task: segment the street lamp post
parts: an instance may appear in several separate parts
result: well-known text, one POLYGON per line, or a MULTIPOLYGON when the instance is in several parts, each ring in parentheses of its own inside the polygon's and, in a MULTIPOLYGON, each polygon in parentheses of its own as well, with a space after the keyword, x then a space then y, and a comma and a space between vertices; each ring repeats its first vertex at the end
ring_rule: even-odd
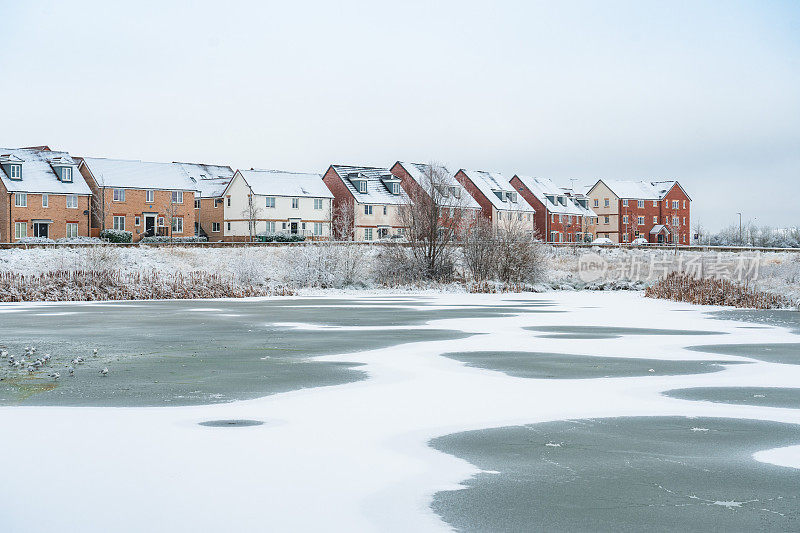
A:
POLYGON ((741 212, 737 212, 737 213, 739 217, 739 241, 740 247, 743 243, 742 234, 742 214, 741 212))

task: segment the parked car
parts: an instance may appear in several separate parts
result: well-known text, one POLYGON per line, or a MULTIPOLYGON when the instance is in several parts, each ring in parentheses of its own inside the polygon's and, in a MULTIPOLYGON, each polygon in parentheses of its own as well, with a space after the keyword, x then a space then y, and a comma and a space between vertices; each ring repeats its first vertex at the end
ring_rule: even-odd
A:
POLYGON ((602 237, 604 238, 597 238, 593 240, 591 244, 598 245, 609 245, 614 243, 608 238, 602 237))
POLYGON ((631 242, 632 245, 645 245, 650 244, 648 240, 642 237, 638 237, 631 242))

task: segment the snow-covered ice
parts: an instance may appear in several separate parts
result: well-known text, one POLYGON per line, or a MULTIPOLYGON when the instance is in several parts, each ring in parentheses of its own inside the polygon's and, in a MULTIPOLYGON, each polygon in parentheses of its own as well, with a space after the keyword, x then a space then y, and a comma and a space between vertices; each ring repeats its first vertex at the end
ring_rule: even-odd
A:
MULTIPOLYGON (((428 508, 434 493, 454 488, 481 470, 467 462, 432 449, 427 442, 438 436, 469 430, 580 418, 656 416, 730 417, 800 424, 800 410, 682 400, 660 395, 665 390, 693 387, 793 387, 800 383, 800 366, 685 350, 687 345, 797 342, 797 336, 783 328, 743 329, 740 322, 711 319, 702 313, 713 309, 646 299, 638 293, 561 292, 530 295, 425 294, 427 304, 399 303, 406 307, 496 305, 553 302, 552 312, 435 320, 405 328, 452 329, 474 334, 466 338, 408 343, 370 351, 326 356, 319 360, 363 363, 368 380, 296 391, 245 401, 184 407, 112 408, 90 407, 0 407, 0 455, 4 456, 0 492, 0 530, 9 532, 63 530, 66 526, 82 531, 309 531, 446 531, 450 527, 428 508), (592 356, 663 359, 675 361, 720 360, 749 362, 727 366, 719 372, 687 375, 555 380, 516 378, 497 371, 471 367, 440 354, 489 350, 550 352, 592 356), (605 339, 549 337, 523 327, 568 325, 715 331, 720 335, 626 335, 605 339), (220 420, 251 420, 265 423, 243 427, 206 427, 199 423, 220 420)), ((756 453, 758 460, 800 469, 800 445, 756 453)), ((212 312, 214 301, 191 306, 197 312, 212 312)), ((315 328, 324 336, 326 328, 294 323, 295 328, 315 328)), ((368 302, 368 296, 351 296, 355 303, 368 302)))

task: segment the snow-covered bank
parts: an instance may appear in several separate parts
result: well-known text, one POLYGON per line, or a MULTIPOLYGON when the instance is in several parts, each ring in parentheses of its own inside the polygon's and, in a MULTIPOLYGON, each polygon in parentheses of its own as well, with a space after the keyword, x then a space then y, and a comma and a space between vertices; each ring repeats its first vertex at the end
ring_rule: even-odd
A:
MULTIPOLYGON (((427 507, 434 492, 455 487, 478 470, 470 464, 427 447, 429 439, 458 431, 578 418, 630 416, 698 416, 748 418, 800 424, 799 410, 690 401, 664 397, 661 392, 679 387, 744 386, 797 386, 800 366, 685 350, 688 345, 797 342, 798 337, 781 328, 750 329, 738 322, 710 319, 702 313, 710 308, 643 299, 639 293, 556 293, 533 295, 426 294, 426 306, 411 301, 406 307, 548 304, 546 313, 524 313, 513 316, 436 320, 412 327, 456 330, 475 334, 463 339, 409 343, 365 352, 325 356, 321 360, 363 363, 370 379, 355 383, 291 392, 264 398, 225 404, 172 408, 118 408, 0 407, 0 426, 9 438, 0 439, 0 455, 5 456, 0 494, 0 511, 5 531, 48 531, 63 528, 66 517, 83 531, 258 531, 262 530, 443 531, 449 528, 427 507), (749 361, 703 375, 554 380, 515 378, 500 372, 470 367, 440 354, 497 349, 652 359, 749 361), (716 331, 719 335, 626 335, 598 340, 539 334, 522 328, 580 324, 608 327, 716 331), (199 422, 224 419, 248 419, 264 421, 259 427, 200 427, 199 422), (36 494, 48 494, 45 513, 36 494)), ((370 300, 366 294, 352 301, 370 300)))

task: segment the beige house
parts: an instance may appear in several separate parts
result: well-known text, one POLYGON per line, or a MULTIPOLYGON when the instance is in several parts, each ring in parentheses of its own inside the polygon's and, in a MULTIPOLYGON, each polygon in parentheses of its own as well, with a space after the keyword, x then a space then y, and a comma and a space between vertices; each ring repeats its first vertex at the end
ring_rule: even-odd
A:
POLYGON ((285 171, 252 169, 248 170, 237 170, 222 194, 223 204, 223 240, 231 241, 246 240, 265 235, 294 235, 312 239, 329 239, 331 234, 332 195, 323 182, 319 174, 289 172, 285 171))

